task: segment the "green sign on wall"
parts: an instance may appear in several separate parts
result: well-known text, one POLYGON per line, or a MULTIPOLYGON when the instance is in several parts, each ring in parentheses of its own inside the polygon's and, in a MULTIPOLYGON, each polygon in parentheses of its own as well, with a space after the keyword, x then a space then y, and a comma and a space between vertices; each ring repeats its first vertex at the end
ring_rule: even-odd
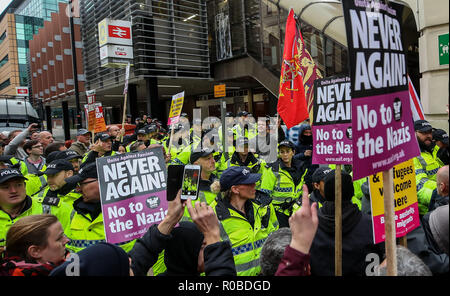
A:
POLYGON ((449 33, 441 35, 438 36, 439 46, 439 64, 442 65, 448 65, 449 63, 449 33))

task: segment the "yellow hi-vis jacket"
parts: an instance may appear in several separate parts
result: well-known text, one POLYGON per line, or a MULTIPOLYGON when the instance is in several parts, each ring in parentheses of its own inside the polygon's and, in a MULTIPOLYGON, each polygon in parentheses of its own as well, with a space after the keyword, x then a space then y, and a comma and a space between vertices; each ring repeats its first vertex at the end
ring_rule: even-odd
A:
POLYGON ((252 215, 251 219, 246 218, 236 211, 227 206, 227 202, 222 200, 220 196, 211 204, 219 220, 220 232, 222 241, 229 241, 232 246, 232 251, 236 268, 237 276, 255 276, 259 274, 261 269, 259 262, 260 255, 263 243, 271 233, 279 228, 279 226, 275 211, 269 197, 264 201, 248 200, 249 208, 248 215, 252 215), (252 224, 250 220, 253 220, 253 226, 252 224))

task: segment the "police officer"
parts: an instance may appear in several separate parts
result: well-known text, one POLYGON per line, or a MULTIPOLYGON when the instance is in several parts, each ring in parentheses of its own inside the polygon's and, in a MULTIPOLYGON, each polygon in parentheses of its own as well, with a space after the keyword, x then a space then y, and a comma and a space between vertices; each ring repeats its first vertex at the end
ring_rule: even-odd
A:
POLYGON ((223 154, 220 160, 220 164, 218 167, 218 173, 219 175, 230 166, 245 166, 251 169, 252 173, 258 173, 262 174, 265 167, 266 163, 258 158, 258 155, 249 150, 249 139, 245 137, 240 137, 237 141, 237 147, 235 152, 229 156, 227 160, 225 154, 223 154))
POLYGON ((284 141, 279 144, 279 157, 277 161, 267 165, 263 173, 261 181, 261 191, 262 191, 272 196, 280 227, 289 227, 289 224, 288 220, 294 210, 293 206, 299 199, 302 194, 302 186, 304 183, 304 178, 307 171, 300 160, 294 158, 295 148, 294 144, 289 141, 284 141))
MULTIPOLYGON (((189 136, 188 130, 183 128, 183 124, 177 124, 172 128, 174 128, 172 144, 170 148, 170 155, 172 160, 175 160, 177 156, 182 150, 190 145, 189 136)), ((166 140, 162 141, 164 147, 167 152, 169 152, 170 139, 170 135, 166 140)))
POLYGON ((80 168, 81 160, 82 157, 77 153, 71 150, 66 150, 62 151, 58 151, 54 157, 54 159, 64 159, 68 161, 72 164, 74 174, 77 174, 80 168))
POLYGON ((450 159, 449 143, 449 139, 448 135, 444 130, 440 129, 436 129, 434 130, 433 131, 433 141, 436 145, 438 147, 438 151, 436 153, 437 157, 442 161, 444 165, 449 165, 450 159))
POLYGON ((27 178, 26 187, 26 194, 31 196, 38 192, 47 185, 47 179, 45 175, 27 174, 26 164, 22 161, 16 159, 15 157, 6 155, 0 155, 0 169, 5 168, 15 168, 21 171, 22 175, 23 175, 27 178))
POLYGON ((125 148, 127 153, 131 151, 131 145, 132 145, 138 141, 141 141, 145 143, 147 140, 148 142, 148 136, 147 131, 145 127, 143 127, 136 131, 137 136, 137 140, 130 142, 125 148))
MULTIPOLYGON (((209 147, 204 147, 202 141, 200 141, 197 143, 192 143, 188 146, 186 147, 179 153, 178 154, 176 158, 172 160, 171 164, 180 165, 185 165, 189 163, 191 154, 194 152, 198 152, 202 150, 203 149, 208 149, 212 147, 216 148, 215 144, 214 143, 214 138, 211 133, 212 129, 209 129, 202 131, 202 138, 203 142, 209 140, 209 147)), ((221 153, 217 150, 219 149, 214 149, 214 154, 216 154, 221 153)))
MULTIPOLYGON (((201 169, 199 184, 198 189, 199 190, 198 197, 198 201, 204 202, 209 205, 215 200, 216 194, 211 191, 211 186, 214 181, 218 179, 215 173, 216 167, 212 149, 204 149, 199 152, 193 152, 190 157, 190 163, 196 165, 200 165, 201 169)), ((186 207, 185 210, 184 217, 189 218, 183 220, 190 220, 190 216, 186 207)), ((193 201, 193 204, 197 201, 193 201)))
POLYGON ((223 172, 220 178, 220 190, 222 192, 211 205, 219 219, 221 231, 220 231, 222 241, 228 241, 231 243, 237 275, 242 276, 255 276, 259 274, 261 269, 259 262, 260 253, 264 242, 270 233, 278 229, 279 225, 276 216, 270 197, 263 194, 257 194, 256 188, 256 182, 260 181, 261 175, 251 173, 250 169, 245 167, 232 166, 223 172))
MULTIPOLYGON (((101 208, 99 186, 96 163, 94 162, 86 165, 80 169, 79 174, 65 179, 67 183, 73 186, 78 185, 82 195, 73 204, 73 208, 70 214, 70 230, 68 236, 71 240, 66 247, 73 252, 77 252, 96 243, 105 241, 105 236, 103 220, 103 216, 101 208)), ((128 252, 132 249, 135 240, 119 244, 118 245, 128 252)))
POLYGON ((416 134, 416 136, 421 152, 420 156, 413 158, 416 176, 416 187, 418 199, 419 215, 422 216, 428 212, 428 208, 431 198, 433 192, 436 188, 436 173, 443 164, 441 160, 437 156, 438 147, 432 142, 432 126, 427 120, 419 120, 414 122, 414 127, 416 134))
MULTIPOLYGON (((47 186, 46 186, 33 196, 35 198, 39 200, 43 200, 50 197, 55 198, 70 205, 71 206, 76 199, 78 199, 81 195, 75 191, 75 186, 66 183, 65 179, 74 175, 74 169, 72 164, 68 160, 64 159, 56 159, 47 165, 47 169, 43 172, 47 177, 47 186)), ((78 155, 76 152, 72 151, 74 153, 78 155)))
POLYGON ((7 168, 5 169, 0 169, 0 246, 4 246, 7 232, 11 226, 13 224, 19 219, 26 216, 42 214, 51 214, 56 216, 61 223, 67 235, 69 228, 70 207, 56 198, 47 198, 40 200, 31 197, 26 194, 26 182, 27 180, 19 170, 14 168, 7 168))

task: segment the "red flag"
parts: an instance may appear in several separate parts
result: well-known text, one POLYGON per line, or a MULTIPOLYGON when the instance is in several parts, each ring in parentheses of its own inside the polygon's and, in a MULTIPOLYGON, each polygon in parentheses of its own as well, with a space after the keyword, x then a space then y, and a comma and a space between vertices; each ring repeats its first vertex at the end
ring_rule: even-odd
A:
POLYGON ((298 124, 309 117, 302 75, 300 71, 299 44, 303 44, 301 33, 297 28, 293 10, 291 9, 287 20, 286 27, 283 61, 281 71, 279 95, 277 109, 280 116, 286 125, 288 129, 298 124))

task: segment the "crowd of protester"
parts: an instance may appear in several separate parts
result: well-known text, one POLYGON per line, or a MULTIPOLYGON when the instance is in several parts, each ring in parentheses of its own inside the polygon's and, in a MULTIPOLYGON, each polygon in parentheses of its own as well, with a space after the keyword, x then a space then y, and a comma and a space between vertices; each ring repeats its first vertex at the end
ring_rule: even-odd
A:
MULTIPOLYGON (((334 276, 335 166, 312 164, 313 139, 310 125, 306 121, 300 126, 297 146, 286 138, 279 120, 271 129, 269 116, 264 127, 260 122, 252 128, 245 119, 252 115, 244 111, 237 113, 237 122, 228 132, 228 149, 222 152, 222 128, 199 129, 198 124, 189 129, 181 124, 175 125, 171 146, 170 131, 158 119, 145 116, 136 119, 134 134, 126 135, 124 129, 114 125, 104 132, 95 134, 85 129, 77 130, 76 139, 64 142, 56 141, 50 131, 39 131, 33 123, 26 129, 0 133, 0 274, 16 276, 68 276, 71 254, 78 253, 80 262, 79 275, 207 275, 268 276, 279 275, 312 276, 334 276), (180 192, 169 204, 167 214, 162 222, 152 225, 141 238, 115 245, 106 243, 95 159, 123 153, 132 153, 146 149, 162 149, 167 166, 196 164, 201 167, 198 201, 180 200, 180 192), (271 151, 251 144, 265 140, 276 148, 275 159, 269 157, 271 151)), ((448 167, 449 163, 448 134, 443 130, 433 128, 426 120, 414 122, 415 133, 422 154, 414 159, 417 195, 421 225, 408 234, 406 247, 397 246, 398 275, 441 275, 449 272, 448 196, 449 192, 448 167)), ((385 256, 383 243, 373 243, 370 195, 366 178, 352 181, 352 165, 346 165, 342 172, 342 274, 354 276, 386 275, 385 262, 368 269, 367 255, 377 256, 382 263, 385 256)), ((186 113, 181 116, 188 122, 186 113)))

